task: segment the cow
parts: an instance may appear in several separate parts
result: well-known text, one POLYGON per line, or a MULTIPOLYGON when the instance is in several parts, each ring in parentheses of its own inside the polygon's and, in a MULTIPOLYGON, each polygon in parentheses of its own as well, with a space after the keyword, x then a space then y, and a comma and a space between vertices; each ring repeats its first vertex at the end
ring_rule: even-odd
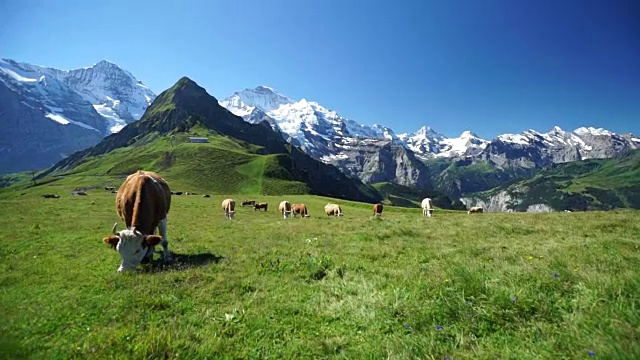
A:
POLYGON ((265 209, 263 210, 267 211, 268 205, 268 203, 256 203, 253 208, 254 211, 261 209, 265 209))
POLYGON ((335 217, 343 216, 341 207, 337 204, 329 203, 323 208, 325 209, 325 213, 329 216, 337 216, 335 217))
POLYGON ((210 198, 210 195, 206 194, 202 195, 203 198, 210 198))
POLYGON ((136 173, 129 175, 121 186, 116 197, 116 210, 120 218, 125 221, 126 229, 116 232, 117 221, 114 225, 112 231, 114 236, 105 237, 103 241, 119 252, 122 262, 117 271, 130 270, 144 260, 148 261, 152 259, 156 244, 160 243, 163 248, 163 258, 165 262, 171 261, 171 255, 168 248, 167 227, 167 215, 169 211, 171 202, 171 193, 167 182, 156 173, 148 171, 137 171, 136 173), (160 236, 154 234, 156 228, 159 228, 160 236))
POLYGON ((475 206, 470 208, 469 207, 468 214, 475 213, 483 213, 484 211, 483 207, 479 206, 475 206))
POLYGON ((295 215, 301 215, 301 217, 309 217, 307 208, 305 204, 293 204, 292 206, 292 210, 294 218, 297 216, 295 215))
POLYGON ((222 203, 222 207, 226 217, 230 220, 232 219, 235 213, 235 204, 236 204, 235 200, 231 199, 225 199, 222 203))
POLYGON ((373 207, 373 212, 374 216, 381 216, 383 209, 383 205, 380 203, 375 203, 373 207))
POLYGON ((244 200, 241 205, 242 206, 254 206, 256 203, 256 201, 254 200, 244 200))
POLYGON ((104 187, 104 190, 107 191, 111 191, 115 190, 115 187, 104 187))
POLYGON ((59 198, 60 196, 56 194, 44 194, 40 196, 43 198, 59 198))
POLYGON ((425 198, 424 200, 423 198, 421 205, 423 212, 423 216, 432 217, 433 210, 432 199, 430 198, 425 198))
POLYGON ((80 190, 72 192, 72 194, 82 196, 84 196, 89 195, 85 192, 87 191, 80 190))
POLYGON ((283 219, 287 219, 291 213, 292 208, 290 203, 289 202, 285 200, 286 201, 282 201, 279 205, 279 213, 280 211, 283 215, 283 219))

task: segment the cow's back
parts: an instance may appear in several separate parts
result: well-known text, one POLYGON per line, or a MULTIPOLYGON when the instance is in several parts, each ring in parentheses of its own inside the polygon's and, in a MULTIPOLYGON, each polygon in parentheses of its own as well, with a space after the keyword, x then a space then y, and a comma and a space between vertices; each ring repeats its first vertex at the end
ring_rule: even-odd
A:
POLYGON ((160 220, 164 219, 169 211, 171 202, 171 193, 168 185, 164 179, 154 172, 144 171, 139 171, 129 175, 119 189, 116 198, 116 207, 119 217, 125 221, 127 228, 134 227, 144 234, 152 234, 157 226, 160 220))

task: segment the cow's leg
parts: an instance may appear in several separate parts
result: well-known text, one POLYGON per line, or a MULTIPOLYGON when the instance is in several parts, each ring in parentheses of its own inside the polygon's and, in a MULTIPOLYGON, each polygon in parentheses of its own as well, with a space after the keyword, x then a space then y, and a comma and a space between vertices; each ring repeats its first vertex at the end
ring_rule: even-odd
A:
POLYGON ((168 248, 167 226, 167 219, 166 217, 160 221, 158 226, 160 234, 162 238, 161 242, 160 243, 163 248, 163 258, 165 262, 171 261, 171 255, 168 248))

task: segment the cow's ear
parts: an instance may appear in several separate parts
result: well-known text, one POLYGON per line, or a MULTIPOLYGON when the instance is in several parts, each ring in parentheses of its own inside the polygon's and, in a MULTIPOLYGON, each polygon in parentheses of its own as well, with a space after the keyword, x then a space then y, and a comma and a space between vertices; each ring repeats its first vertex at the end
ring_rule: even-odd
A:
POLYGON ((162 239, 162 237, 158 235, 148 235, 150 236, 146 236, 143 241, 149 246, 154 246, 160 243, 162 239))
POLYGON ((111 237, 106 237, 102 240, 107 244, 108 244, 114 249, 115 249, 120 239, 118 236, 109 236, 111 237))

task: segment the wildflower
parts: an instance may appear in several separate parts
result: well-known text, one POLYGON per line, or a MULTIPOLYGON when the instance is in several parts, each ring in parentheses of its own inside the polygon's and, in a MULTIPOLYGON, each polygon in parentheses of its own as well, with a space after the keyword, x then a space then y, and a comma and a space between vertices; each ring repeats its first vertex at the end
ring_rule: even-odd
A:
POLYGON ((583 247, 587 247, 588 246, 586 242, 585 244, 584 242, 583 247))
POLYGON ((449 357, 445 357, 445 360, 450 360, 450 358, 449 357))
POLYGON ((595 356, 595 352, 591 350, 589 350, 588 353, 589 356, 595 356))
POLYGON ((559 278, 559 274, 558 273, 554 273, 553 277, 554 275, 554 278, 558 279, 556 278, 559 278))
POLYGON ((443 281, 448 282, 449 282, 449 279, 447 278, 443 281))
POLYGON ((439 331, 440 331, 444 328, 443 327, 439 325, 435 328, 439 331))
POLYGON ((406 323, 403 325, 405 329, 409 329, 409 327, 410 327, 408 323, 406 323))
POLYGON ((515 303, 517 299, 515 298, 517 297, 512 297, 511 300, 514 304, 515 303))
POLYGON ((533 259, 533 256, 529 256, 529 259, 533 259))
POLYGON ((468 301, 466 301, 465 304, 467 306, 471 306, 471 303, 468 301))
POLYGON ((466 316, 467 318, 471 318, 471 315, 470 314, 466 314, 466 316))

